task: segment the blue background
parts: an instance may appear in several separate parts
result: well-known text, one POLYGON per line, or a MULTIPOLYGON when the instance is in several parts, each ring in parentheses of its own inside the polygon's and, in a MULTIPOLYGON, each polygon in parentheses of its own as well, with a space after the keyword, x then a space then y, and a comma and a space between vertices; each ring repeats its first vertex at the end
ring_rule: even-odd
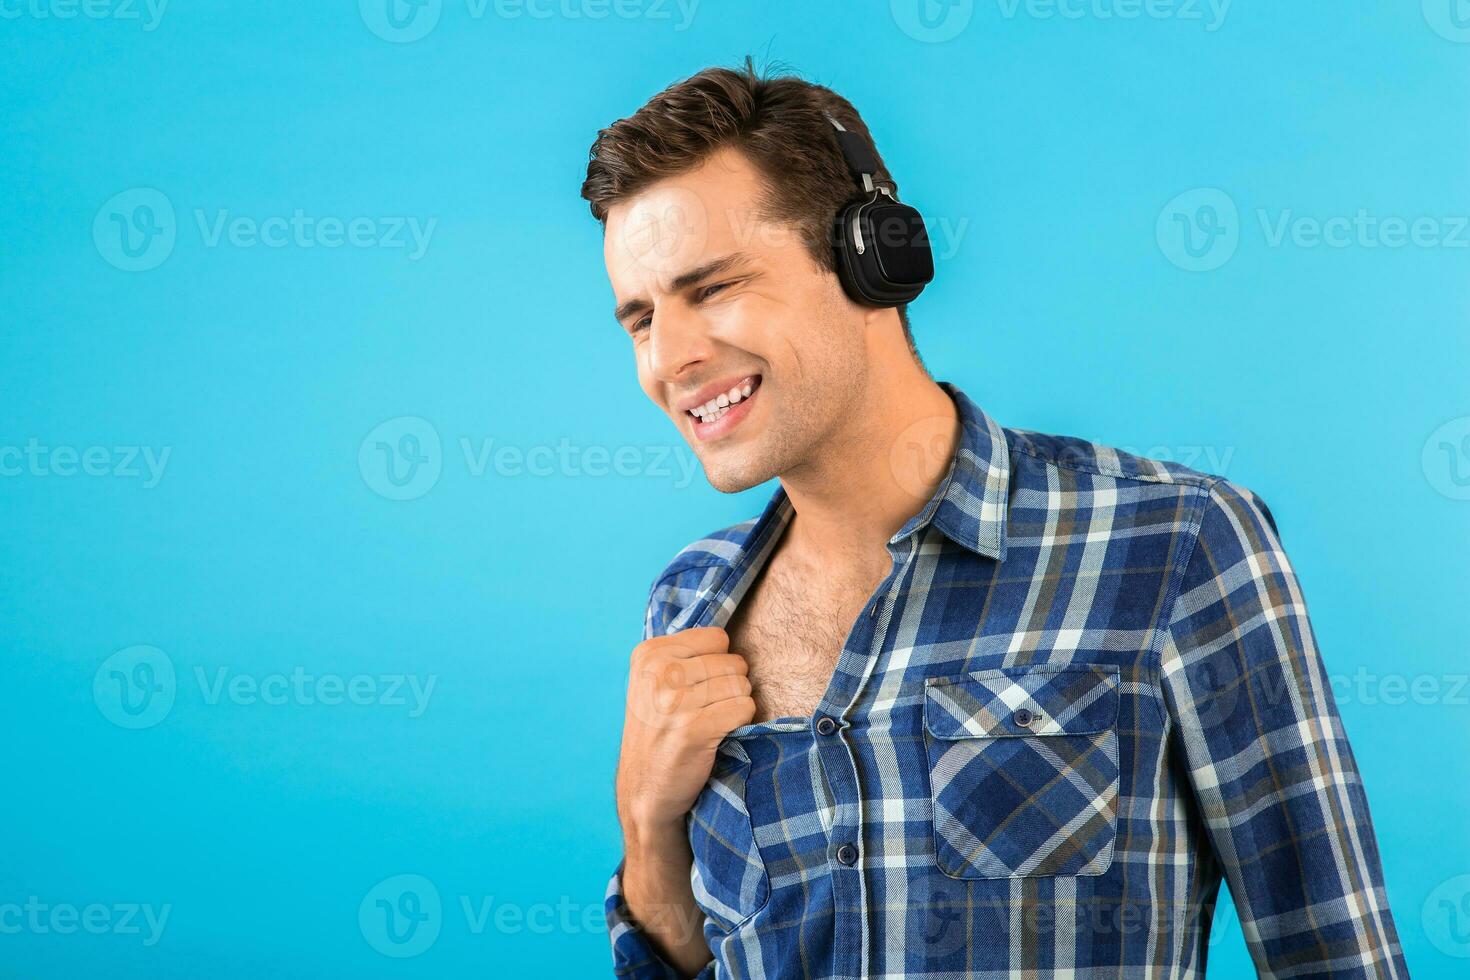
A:
MULTIPOLYGON (((1205 4, 1163 3, 1175 16, 1107 17, 1108 0, 1068 5, 1078 18, 993 0, 933 8, 927 29, 909 2, 696 4, 561 0, 531 9, 445 0, 425 37, 404 43, 371 1, 175 2, 154 24, 142 2, 93 18, 59 0, 4 0, 0 54, 0 447, 100 447, 95 477, 50 455, 0 476, 0 657, 4 679, 0 903, 171 907, 163 936, 28 927, 0 932, 0 977, 593 976, 607 972, 601 893, 620 852, 611 796, 626 670, 650 579, 687 540, 757 512, 770 487, 727 498, 680 471, 693 457, 638 390, 627 340, 612 321, 597 228, 577 194, 593 134, 675 79, 753 53, 838 89, 860 107, 908 198, 926 212, 942 248, 938 281, 911 310, 925 362, 1008 425, 1082 436, 1223 473, 1267 499, 1303 581, 1330 672, 1430 679, 1440 693, 1400 703, 1376 680, 1337 692, 1371 798, 1394 911, 1415 977, 1463 976, 1470 950, 1470 801, 1466 623, 1470 450, 1470 235, 1453 220, 1470 214, 1470 44, 1444 3, 1236 2, 1218 23, 1205 4), (260 681, 276 674, 435 678, 429 705, 212 702, 196 679, 220 670, 260 681), (426 249, 210 241, 218 218, 292 216, 436 221, 426 249), (441 897, 438 936, 413 958, 385 956, 371 926, 374 888, 398 874, 424 875, 441 897), (176 670, 172 708, 151 728, 123 728, 105 660, 135 645, 155 646, 176 670), (1357 215, 1434 219, 1445 244, 1385 247, 1364 231, 1340 248, 1271 239, 1277 221, 1357 215), (137 219, 138 187, 160 193, 175 213, 140 271, 129 271, 114 221, 137 219), (395 488, 368 433, 387 421, 382 441, 422 457, 420 484, 395 488), (584 459, 517 467, 515 453, 626 448, 621 476, 584 459), (1169 228, 1221 229, 1199 272, 1169 228), (118 451, 129 445, 171 454, 156 486, 118 451)), ((1250 975, 1238 923, 1223 911, 1211 976, 1250 975)))

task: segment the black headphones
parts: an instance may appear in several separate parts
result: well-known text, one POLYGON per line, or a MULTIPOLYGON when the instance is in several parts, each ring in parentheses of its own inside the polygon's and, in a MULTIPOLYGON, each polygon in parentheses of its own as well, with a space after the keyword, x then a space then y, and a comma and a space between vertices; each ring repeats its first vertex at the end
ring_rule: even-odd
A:
POLYGON ((827 117, 834 127, 842 154, 853 179, 861 184, 865 196, 843 206, 837 216, 834 238, 837 272, 845 292, 855 303, 888 308, 912 301, 934 277, 932 251, 923 218, 914 207, 900 203, 888 186, 875 185, 873 175, 879 167, 875 156, 860 136, 847 130, 829 113, 827 117))

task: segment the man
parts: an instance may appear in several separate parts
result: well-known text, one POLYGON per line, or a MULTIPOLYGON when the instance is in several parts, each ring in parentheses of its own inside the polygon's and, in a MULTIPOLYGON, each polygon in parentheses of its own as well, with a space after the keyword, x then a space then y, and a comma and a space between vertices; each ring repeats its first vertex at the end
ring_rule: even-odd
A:
POLYGON ((617 975, 633 977, 1189 977, 1204 973, 1212 911, 1224 877, 1258 971, 1267 976, 1406 977, 1362 786, 1311 631, 1300 590, 1265 506, 1249 491, 1213 477, 1071 439, 1001 428, 954 386, 931 380, 913 348, 905 305, 861 302, 841 264, 839 211, 854 200, 898 193, 859 115, 840 95, 792 77, 758 78, 748 61, 743 71, 710 69, 671 87, 597 136, 582 193, 604 228, 606 266, 643 389, 694 448, 713 487, 733 493, 778 476, 781 485, 761 515, 689 545, 656 577, 632 667, 616 792, 626 851, 606 900, 617 975), (859 175, 839 141, 856 137, 874 172, 859 175))

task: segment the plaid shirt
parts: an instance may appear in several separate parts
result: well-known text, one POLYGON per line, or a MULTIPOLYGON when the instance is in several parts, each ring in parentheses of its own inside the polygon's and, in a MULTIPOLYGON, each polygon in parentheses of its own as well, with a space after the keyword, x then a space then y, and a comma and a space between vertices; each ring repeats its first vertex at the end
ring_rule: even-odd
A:
MULTIPOLYGON (((1204 971, 1218 886, 1227 881, 1257 971, 1271 977, 1406 977, 1364 791, 1312 633, 1301 591, 1265 505, 1249 491, 1220 479, 1076 440, 1001 428, 947 383, 964 425, 952 466, 935 495, 888 542, 893 567, 853 626, 815 715, 743 726, 722 740, 710 780, 688 816, 693 886, 713 959, 700 978, 1199 977, 1204 971)), ((760 517, 716 533, 683 550, 654 582, 644 637, 727 622, 794 513, 780 489, 760 517)), ((616 976, 676 978, 629 918, 618 868, 606 901, 616 976)))

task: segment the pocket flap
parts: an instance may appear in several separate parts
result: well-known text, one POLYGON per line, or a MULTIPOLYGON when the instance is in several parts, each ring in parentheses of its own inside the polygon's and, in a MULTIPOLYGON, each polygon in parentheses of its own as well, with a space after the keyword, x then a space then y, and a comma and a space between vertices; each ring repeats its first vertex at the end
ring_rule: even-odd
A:
POLYGON ((1059 666, 1039 665, 981 670, 967 675, 926 679, 924 725, 934 738, 950 740, 983 737, 1062 735, 1098 733, 1115 726, 1119 708, 1119 668, 1105 665, 1059 666))

